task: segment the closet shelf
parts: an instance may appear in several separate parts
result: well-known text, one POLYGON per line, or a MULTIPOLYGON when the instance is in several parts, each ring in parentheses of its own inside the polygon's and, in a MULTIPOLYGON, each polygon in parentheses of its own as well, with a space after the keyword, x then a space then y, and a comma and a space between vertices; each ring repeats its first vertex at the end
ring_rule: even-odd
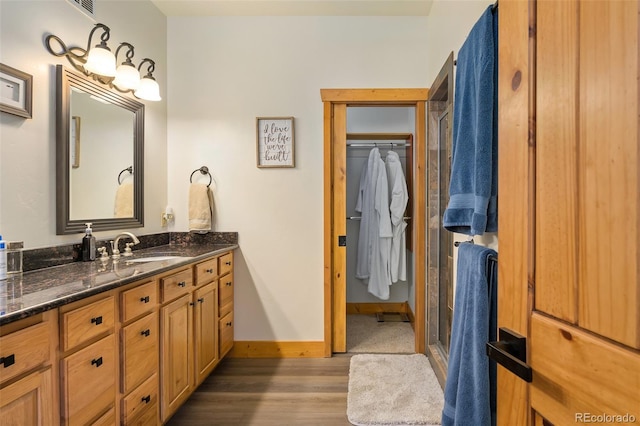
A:
POLYGON ((359 143, 355 143, 347 142, 347 146, 350 147, 376 147, 381 146, 404 147, 412 147, 411 143, 399 142, 377 142, 359 143))
POLYGON ((347 133, 346 138, 348 140, 363 140, 367 141, 376 140, 403 140, 412 139, 413 135, 410 133, 347 133))
MULTIPOLYGON (((360 216, 347 216, 346 219, 349 220, 360 220, 363 218, 360 216)), ((408 216, 406 216, 402 218, 404 219, 402 220, 409 220, 412 218, 408 216)))

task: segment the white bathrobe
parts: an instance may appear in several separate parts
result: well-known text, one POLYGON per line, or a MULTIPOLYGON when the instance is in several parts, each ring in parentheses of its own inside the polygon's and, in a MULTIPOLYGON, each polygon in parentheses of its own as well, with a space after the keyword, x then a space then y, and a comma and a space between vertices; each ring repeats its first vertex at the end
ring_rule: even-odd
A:
POLYGON ((360 234, 358 244, 358 255, 356 269, 356 277, 366 281, 370 293, 383 300, 387 300, 389 296, 389 288, 391 281, 389 263, 391 248, 392 229, 389 211, 388 184, 385 165, 382 160, 378 148, 373 148, 370 153, 366 168, 361 175, 360 187, 356 211, 361 212, 360 234))
POLYGON ((390 262, 390 267, 391 279, 394 284, 397 280, 406 281, 407 264, 406 259, 406 229, 407 225, 404 219, 404 215, 409 197, 405 178, 399 156, 396 152, 390 151, 386 157, 386 167, 389 187, 390 201, 390 214, 392 226, 392 234, 390 262))

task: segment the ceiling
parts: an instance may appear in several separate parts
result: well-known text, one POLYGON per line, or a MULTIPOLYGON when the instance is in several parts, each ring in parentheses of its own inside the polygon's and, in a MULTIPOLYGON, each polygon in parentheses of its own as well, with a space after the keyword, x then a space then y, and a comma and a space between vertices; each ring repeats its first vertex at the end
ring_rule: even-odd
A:
POLYGON ((167 16, 428 16, 433 0, 274 0, 150 0, 167 16))

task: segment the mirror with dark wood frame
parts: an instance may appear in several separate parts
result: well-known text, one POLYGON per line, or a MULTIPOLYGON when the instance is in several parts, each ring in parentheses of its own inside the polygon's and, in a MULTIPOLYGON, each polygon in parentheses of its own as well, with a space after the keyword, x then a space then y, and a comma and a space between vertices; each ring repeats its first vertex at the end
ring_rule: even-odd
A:
POLYGON ((84 231, 86 222, 91 222, 94 231, 142 227, 144 222, 143 196, 144 190, 143 166, 144 162, 144 105, 78 73, 57 64, 56 69, 57 98, 56 103, 56 231, 58 235, 77 233, 84 231))

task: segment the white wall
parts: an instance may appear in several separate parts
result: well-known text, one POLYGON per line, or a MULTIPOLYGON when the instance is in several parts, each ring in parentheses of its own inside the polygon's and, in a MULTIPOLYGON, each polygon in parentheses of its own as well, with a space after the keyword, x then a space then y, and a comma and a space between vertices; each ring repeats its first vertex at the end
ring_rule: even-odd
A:
POLYGON ((216 230, 239 231, 240 243, 236 265, 236 340, 323 340, 323 107, 320 96, 320 88, 427 87, 427 18, 419 17, 170 17, 168 21, 169 97, 168 143, 169 147, 169 201, 176 213, 175 229, 187 229, 187 188, 191 172, 203 165, 208 166, 215 178, 216 230), (259 116, 295 116, 295 169, 257 169, 256 164, 256 140, 255 119, 259 116))
MULTIPOLYGON (((5 240, 22 240, 27 249, 51 246, 80 241, 81 235, 55 236, 55 64, 71 67, 66 59, 53 56, 45 49, 44 38, 49 33, 57 35, 70 47, 75 46, 86 48, 87 39, 94 22, 64 0, 29 1, 19 0, 1 0, 0 5, 0 62, 33 75, 33 119, 26 119, 0 112, 0 232, 5 240)), ((121 41, 131 42, 136 48, 135 64, 145 57, 153 58, 157 63, 155 76, 166 99, 166 17, 149 1, 119 1, 101 0, 96 3, 97 22, 102 22, 111 28, 110 46, 113 52, 121 41)), ((160 226, 160 213, 166 205, 167 194, 166 155, 166 102, 145 102, 145 228, 131 230, 140 235, 164 231, 160 226)), ((107 238, 115 235, 118 231, 96 232, 97 238, 107 238)), ((114 179, 113 176, 96 176, 95 179, 114 179)))

